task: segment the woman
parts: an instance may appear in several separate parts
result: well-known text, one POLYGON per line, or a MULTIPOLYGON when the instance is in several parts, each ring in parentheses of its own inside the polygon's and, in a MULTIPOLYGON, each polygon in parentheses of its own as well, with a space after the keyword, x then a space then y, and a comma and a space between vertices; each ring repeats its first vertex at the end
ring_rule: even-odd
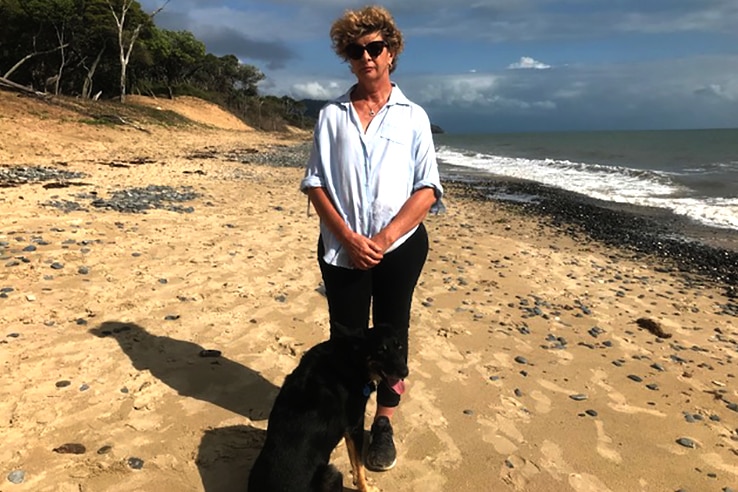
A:
MULTIPOLYGON (((329 307, 331 337, 362 334, 369 326, 370 307, 374 325, 390 324, 401 340, 407 341, 413 292, 427 256, 428 238, 422 222, 434 204, 439 204, 443 191, 439 178, 429 118, 422 108, 408 100, 390 78, 403 47, 402 35, 389 12, 381 7, 371 6, 357 11, 348 11, 332 24, 330 34, 335 52, 347 62, 358 81, 347 93, 323 107, 315 128, 314 143, 301 188, 308 196, 320 218, 318 258, 329 307)), ((368 468, 377 471, 388 470, 396 464, 396 457, 391 420, 405 385, 399 380, 395 385, 381 384, 377 390, 377 408, 365 461, 368 468)), ((403 344, 407 360, 407 343, 403 344)))

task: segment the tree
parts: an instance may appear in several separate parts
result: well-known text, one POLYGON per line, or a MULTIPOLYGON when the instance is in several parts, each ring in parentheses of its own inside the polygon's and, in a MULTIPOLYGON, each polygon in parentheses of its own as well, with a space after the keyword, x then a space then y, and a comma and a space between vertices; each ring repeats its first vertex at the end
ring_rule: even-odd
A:
POLYGON ((27 44, 28 29, 32 33, 30 43, 30 52, 26 52, 18 61, 5 72, 4 78, 8 78, 27 62, 34 58, 53 53, 59 53, 59 65, 53 76, 47 77, 48 73, 41 73, 41 77, 54 83, 54 93, 58 94, 63 71, 68 63, 66 49, 70 44, 68 39, 70 26, 79 21, 79 8, 81 4, 81 0, 27 0, 23 2, 3 2, 0 11, 7 19, 9 30, 15 29, 15 33, 9 33, 9 38, 13 38, 20 47, 27 44), (48 35, 52 29, 56 37, 48 35))
POLYGON ((136 41, 147 21, 151 23, 155 15, 162 11, 169 1, 168 0, 159 8, 149 15, 147 20, 142 19, 137 22, 134 18, 133 22, 136 26, 130 33, 126 32, 126 18, 134 3, 140 12, 140 5, 134 0, 123 0, 120 4, 120 12, 118 12, 111 2, 111 0, 107 2, 117 25, 120 67, 120 101, 125 104, 126 93, 127 69, 131 54, 136 41))
POLYGON ((205 45, 200 41, 189 31, 156 30, 151 38, 147 43, 148 47, 156 61, 151 71, 151 78, 165 84, 170 99, 174 96, 174 86, 189 83, 192 75, 196 72, 206 55, 205 45))

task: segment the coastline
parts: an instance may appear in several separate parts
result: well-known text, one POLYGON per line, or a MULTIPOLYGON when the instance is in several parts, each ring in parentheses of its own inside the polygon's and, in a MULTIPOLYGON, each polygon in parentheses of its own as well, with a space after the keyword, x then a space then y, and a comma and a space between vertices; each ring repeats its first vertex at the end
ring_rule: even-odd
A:
POLYGON ((524 214, 542 218, 548 223, 575 237, 585 237, 620 249, 633 255, 647 255, 662 263, 662 267, 674 269, 683 273, 700 275, 730 287, 738 284, 738 273, 735 267, 738 263, 738 230, 713 227, 701 224, 667 210, 605 201, 530 181, 490 175, 489 173, 445 165, 447 183, 459 190, 467 196, 520 210, 524 214), (503 194, 504 199, 495 199, 498 194, 503 194))
MULTIPOLYGON (((3 187, 0 197, 0 320, 5 328, 0 340, 0 427, 5 445, 0 452, 0 490, 45 492, 88 491, 159 491, 228 492, 245 488, 249 468, 263 442, 269 409, 283 379, 307 349, 328 335, 328 316, 315 257, 318 217, 306 214, 306 199, 298 190, 306 135, 269 135, 242 129, 152 127, 150 135, 131 128, 100 128, 9 113, 0 122, 2 170, 22 165, 84 174, 3 187)), ((592 239, 566 220, 578 197, 564 197, 544 210, 523 205, 488 201, 476 183, 445 183, 447 212, 425 220, 432 246, 412 308, 409 389, 395 420, 399 465, 389 473, 369 473, 369 481, 384 491, 630 492, 637 490, 718 490, 738 484, 738 450, 736 370, 738 304, 724 282, 650 254, 592 239), (662 331, 651 331, 641 320, 650 318, 662 331)), ((350 485, 348 458, 342 444, 332 458, 350 485)), ((520 189, 543 194, 526 183, 520 189)))

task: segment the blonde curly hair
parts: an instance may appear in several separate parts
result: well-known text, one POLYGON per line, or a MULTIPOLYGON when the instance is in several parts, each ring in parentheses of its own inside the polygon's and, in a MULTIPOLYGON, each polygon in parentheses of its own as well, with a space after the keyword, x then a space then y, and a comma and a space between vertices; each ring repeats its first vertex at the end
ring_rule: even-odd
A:
POLYGON ((393 62, 390 68, 390 73, 395 70, 399 54, 403 51, 404 43, 402 34, 396 25, 394 19, 387 9, 381 6, 371 5, 358 10, 346 10, 343 15, 332 24, 330 31, 333 51, 345 61, 349 61, 345 50, 346 46, 354 42, 359 38, 368 34, 379 32, 386 43, 390 52, 394 55, 393 62))

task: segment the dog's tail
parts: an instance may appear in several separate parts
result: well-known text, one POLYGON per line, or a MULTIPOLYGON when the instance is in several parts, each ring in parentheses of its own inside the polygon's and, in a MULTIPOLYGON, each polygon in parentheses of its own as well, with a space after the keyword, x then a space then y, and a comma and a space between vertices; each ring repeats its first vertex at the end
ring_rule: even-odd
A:
POLYGON ((314 490, 322 492, 343 492, 343 485, 342 474, 336 467, 331 464, 320 465, 316 472, 313 479, 313 483, 315 484, 314 490))

